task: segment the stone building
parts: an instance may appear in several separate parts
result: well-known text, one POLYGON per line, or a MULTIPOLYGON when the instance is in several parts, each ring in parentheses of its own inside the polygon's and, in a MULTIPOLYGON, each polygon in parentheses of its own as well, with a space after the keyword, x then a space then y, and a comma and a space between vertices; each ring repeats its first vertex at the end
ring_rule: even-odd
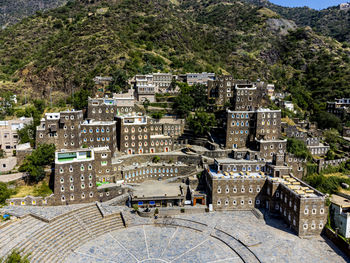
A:
POLYGON ((93 119, 97 121, 113 121, 116 115, 128 114, 134 111, 134 102, 135 104, 134 89, 129 89, 127 93, 118 94, 114 93, 112 98, 88 98, 88 112, 87 114, 88 118, 93 119))
MULTIPOLYGON (((282 217, 296 232, 300 236, 311 236, 320 234, 327 220, 327 207, 325 204, 325 195, 307 185, 292 175, 281 175, 281 177, 274 177, 270 174, 268 167, 265 167, 265 162, 259 161, 241 161, 226 159, 216 159, 214 165, 205 165, 204 180, 207 190, 207 196, 209 204, 212 204, 214 210, 250 210, 256 207, 264 207, 273 213, 279 213, 282 217), (251 167, 251 171, 248 171, 248 167, 251 167)), ((283 166, 284 157, 283 156, 275 161, 276 166, 283 166)))
POLYGON ((246 80, 237 80, 232 76, 217 76, 215 80, 209 80, 208 83, 208 98, 214 100, 214 104, 218 106, 223 106, 227 103, 231 103, 232 97, 233 99, 235 86, 237 84, 248 84, 250 83, 246 80))
POLYGON ((260 89, 259 91, 257 87, 255 84, 251 83, 243 84, 239 83, 234 85, 233 94, 234 97, 233 102, 233 106, 234 110, 254 110, 261 106, 262 97, 262 93, 260 89))
POLYGON ((113 80, 113 78, 108 76, 104 77, 100 76, 96 76, 93 80, 95 84, 96 93, 103 96, 104 93, 105 95, 106 89, 109 85, 110 85, 113 80))
POLYGON ((298 126, 289 126, 285 128, 284 131, 285 132, 287 137, 292 138, 300 139, 306 143, 307 133, 303 130, 302 129, 297 127, 298 126))
POLYGON ((54 187, 55 203, 61 203, 62 205, 69 204, 91 202, 98 200, 97 199, 96 170, 101 169, 102 164, 96 162, 94 150, 88 149, 79 150, 59 151, 55 153, 55 166, 54 187))
POLYGON ((171 84, 174 77, 171 73, 152 73, 152 74, 142 75, 137 75, 132 78, 129 82, 131 86, 133 86, 137 95, 138 101, 142 101, 146 98, 152 102, 153 102, 153 97, 150 96, 156 93, 164 93, 171 92, 170 87, 171 89, 171 84))
POLYGON ((343 98, 339 99, 335 99, 335 101, 333 102, 327 102, 326 108, 328 112, 333 114, 339 117, 339 118, 343 118, 349 114, 350 114, 350 98, 343 98))
POLYGON ((80 147, 80 122, 83 121, 83 113, 81 110, 77 111, 74 110, 70 111, 69 110, 58 113, 46 113, 44 117, 41 120, 40 125, 36 127, 36 145, 44 143, 51 144, 55 144, 57 149, 75 149, 80 147))
POLYGON ((226 149, 230 149, 253 148, 260 152, 262 158, 272 159, 272 153, 277 152, 285 153, 286 147, 286 140, 280 140, 281 132, 281 110, 273 110, 260 108, 254 111, 233 111, 227 110, 226 139, 226 149))
POLYGON ((310 152, 312 156, 322 156, 326 155, 330 148, 330 146, 328 145, 326 145, 320 142, 320 139, 316 137, 311 137, 313 138, 307 138, 306 142, 307 146, 307 148, 310 152))
POLYGON ((189 73, 185 74, 185 82, 190 86, 197 84, 199 84, 207 86, 209 81, 214 81, 215 79, 215 73, 211 73, 203 72, 201 73, 189 73))
POLYGON ((233 160, 227 159, 216 159, 214 165, 205 166, 204 179, 207 190, 207 197, 209 204, 212 204, 214 210, 251 210, 257 205, 259 206, 262 200, 260 197, 266 180, 264 172, 262 172, 265 163, 258 161, 239 161, 232 159, 233 160))
POLYGON ((6 154, 11 154, 12 156, 12 152, 17 149, 16 148, 19 142, 19 139, 18 130, 22 129, 26 125, 28 125, 32 123, 33 119, 31 118, 22 117, 18 119, 17 119, 2 121, 0 121, 0 149, 4 150, 6 154))
POLYGON ((140 154, 145 153, 168 152, 172 151, 177 138, 183 133, 184 125, 184 120, 171 118, 166 117, 160 120, 153 119, 147 116, 145 116, 138 114, 140 115, 133 115, 117 116, 117 142, 119 151, 125 154, 140 154))
POLYGON ((346 238, 350 238, 350 200, 341 196, 337 195, 332 195, 331 199, 330 216, 331 220, 334 224, 335 228, 337 228, 339 232, 342 236, 346 238))
POLYGON ((95 147, 108 147, 111 151, 112 156, 116 155, 117 147, 116 121, 97 121, 88 119, 81 122, 80 144, 82 148, 90 147, 88 148, 95 147))
POLYGON ((345 127, 344 125, 342 135, 344 137, 350 138, 350 127, 345 127))
POLYGON ((325 203, 326 201, 326 196, 320 192, 314 189, 295 177, 288 175, 281 177, 267 177, 265 207, 274 213, 279 213, 282 217, 299 236, 305 237, 309 236, 320 235, 327 221, 328 208, 325 203))

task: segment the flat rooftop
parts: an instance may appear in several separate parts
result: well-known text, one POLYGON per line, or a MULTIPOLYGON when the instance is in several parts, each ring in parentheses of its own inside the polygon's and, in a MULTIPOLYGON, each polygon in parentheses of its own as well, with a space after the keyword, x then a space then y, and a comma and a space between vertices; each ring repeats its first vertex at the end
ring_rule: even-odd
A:
POLYGON ((314 198, 318 197, 323 196, 323 194, 312 188, 307 185, 301 181, 297 179, 287 175, 286 175, 281 178, 279 177, 269 177, 270 180, 277 182, 284 185, 287 188, 292 192, 302 197, 310 198, 314 198))
POLYGON ((187 185, 180 183, 170 183, 166 181, 162 181, 150 180, 151 181, 146 181, 141 184, 138 186, 134 187, 135 190, 133 192, 133 198, 141 198, 162 197, 172 197, 183 196, 183 194, 180 188, 181 186, 184 190, 186 186, 187 185))
POLYGON ((207 168, 209 169, 208 173, 209 172, 213 179, 261 179, 266 178, 266 175, 263 173, 265 172, 220 172, 222 171, 219 172, 212 168, 207 168))
POLYGON ((333 194, 331 197, 331 202, 343 208, 350 208, 350 200, 341 196, 333 194))

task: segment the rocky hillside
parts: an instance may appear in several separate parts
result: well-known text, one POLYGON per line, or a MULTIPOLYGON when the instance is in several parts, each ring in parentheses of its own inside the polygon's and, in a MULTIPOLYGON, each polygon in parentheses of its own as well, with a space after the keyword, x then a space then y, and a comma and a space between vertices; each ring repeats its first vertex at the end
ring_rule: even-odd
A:
POLYGON ((0 63, 0 88, 16 90, 23 95, 23 89, 36 96, 47 97, 50 89, 56 94, 55 98, 71 94, 74 90, 92 88, 91 80, 96 74, 113 75, 119 80, 136 73, 146 73, 154 71, 172 71, 176 73, 188 72, 211 71, 218 73, 230 73, 238 78, 261 79, 276 83, 277 88, 289 90, 294 95, 294 100, 303 108, 312 108, 315 101, 323 102, 334 97, 349 96, 350 68, 349 49, 333 39, 318 35, 310 29, 298 28, 294 22, 284 19, 277 13, 269 9, 234 0, 206 0, 202 1, 190 0, 153 0, 119 0, 117 1, 100 1, 96 3, 69 2, 66 6, 38 14, 0 32, 0 55, 2 59, 0 63))
POLYGON ((61 6, 65 4, 68 0, 2 0, 0 3, 0 29, 7 26, 18 22, 24 18, 33 15, 39 11, 43 11, 61 6))
POLYGON ((255 5, 266 7, 276 12, 285 18, 295 21, 297 25, 302 27, 309 26, 316 32, 328 36, 332 37, 340 41, 345 41, 350 43, 350 10, 340 10, 339 6, 336 6, 321 10, 317 10, 306 7, 292 8, 284 7, 270 3, 268 0, 244 0, 250 3, 257 4, 255 5))

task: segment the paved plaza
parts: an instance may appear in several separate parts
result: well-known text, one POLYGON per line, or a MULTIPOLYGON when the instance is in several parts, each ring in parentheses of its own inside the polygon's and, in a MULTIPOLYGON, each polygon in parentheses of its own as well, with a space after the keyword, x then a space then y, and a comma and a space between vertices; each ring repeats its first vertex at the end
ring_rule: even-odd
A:
POLYGON ((281 219, 273 217, 267 213, 265 219, 258 219, 249 211, 221 212, 190 214, 181 214, 170 218, 144 218, 139 216, 126 207, 113 206, 106 204, 100 205, 90 204, 86 206, 48 207, 6 207, 1 210, 20 215, 33 214, 42 218, 51 219, 48 223, 34 217, 27 216, 8 225, 0 230, 0 257, 5 255, 15 248, 22 249, 27 253, 31 253, 31 262, 118 262, 122 263, 145 262, 149 263, 164 262, 187 262, 219 262, 228 263, 245 262, 254 263, 259 262, 274 263, 287 262, 296 263, 300 262, 313 263, 339 263, 350 262, 346 256, 331 243, 321 236, 307 239, 299 238, 281 219), (126 222, 126 227, 122 224, 121 213, 126 222))
POLYGON ((258 219, 250 212, 238 211, 236 212, 222 212, 187 215, 180 215, 175 218, 182 222, 181 226, 172 219, 142 219, 138 217, 133 218, 134 226, 116 231, 102 236, 85 244, 71 254, 67 259, 67 263, 74 259, 78 262, 184 262, 244 262, 240 256, 240 250, 233 246, 229 247, 224 241, 212 236, 215 229, 219 229, 242 241, 252 253, 257 257, 259 262, 273 263, 288 262, 327 263, 332 262, 337 263, 350 262, 343 253, 322 237, 315 237, 308 239, 301 239, 291 231, 281 220, 267 217, 266 220, 258 219), (168 225, 162 226, 163 221, 168 225), (200 231, 192 230, 200 228, 200 231))

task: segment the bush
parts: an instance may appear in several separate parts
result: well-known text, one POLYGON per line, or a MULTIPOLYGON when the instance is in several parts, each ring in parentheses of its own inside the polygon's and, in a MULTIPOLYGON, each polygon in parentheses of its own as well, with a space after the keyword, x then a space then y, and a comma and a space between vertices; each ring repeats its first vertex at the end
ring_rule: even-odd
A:
POLYGON ((132 206, 134 210, 134 211, 138 211, 139 210, 139 206, 137 204, 133 204, 132 206))
POLYGON ((31 255, 29 254, 28 254, 21 256, 21 251, 15 249, 5 258, 0 258, 0 263, 29 263, 30 261, 29 256, 31 255))
POLYGON ((8 199, 9 198, 11 194, 11 190, 7 188, 7 185, 5 183, 1 182, 0 183, 0 204, 5 204, 6 199, 8 199))
POLYGON ((34 196, 40 196, 45 197, 51 195, 53 192, 52 191, 46 182, 43 182, 43 183, 35 188, 34 192, 34 196))
POLYGON ((287 143, 287 151, 295 155, 296 157, 305 159, 310 160, 312 159, 312 157, 306 146, 306 145, 303 141, 292 138, 288 138, 287 143))
POLYGON ((157 214, 159 214, 159 209, 157 207, 154 212, 155 216, 157 214))
POLYGON ((160 157, 158 156, 154 156, 152 160, 153 163, 158 163, 160 161, 160 157))
POLYGON ((19 168, 20 173, 21 172, 28 172, 29 174, 29 178, 31 181, 38 182, 42 180, 45 176, 45 172, 44 171, 43 166, 53 163, 55 155, 55 145, 53 144, 40 144, 37 149, 34 150, 30 155, 26 157, 23 163, 19 168))
POLYGON ((185 213, 185 209, 183 208, 182 207, 180 211, 182 212, 180 213, 185 213))

